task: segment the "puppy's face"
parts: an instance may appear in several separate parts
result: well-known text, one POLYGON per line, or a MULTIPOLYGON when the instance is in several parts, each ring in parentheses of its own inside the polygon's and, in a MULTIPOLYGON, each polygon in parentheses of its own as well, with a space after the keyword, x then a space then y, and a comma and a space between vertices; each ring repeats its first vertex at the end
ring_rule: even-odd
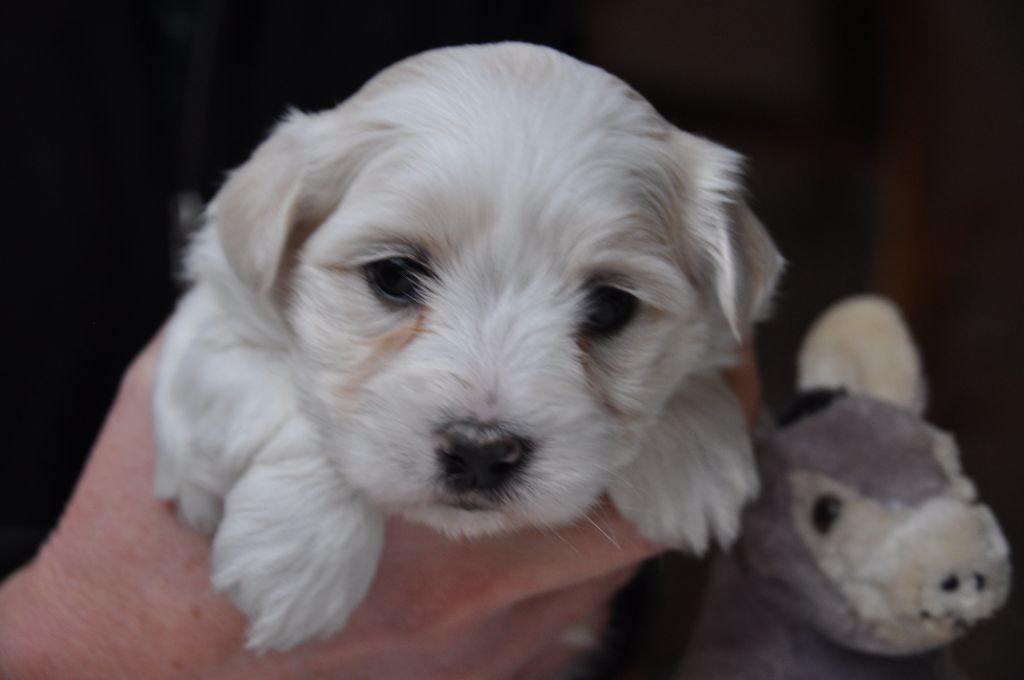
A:
MULTIPOLYGON (((716 368, 726 357, 735 328, 758 302, 739 289, 767 287, 776 263, 744 268, 735 233, 761 226, 738 224, 732 197, 736 159, 731 153, 675 131, 623 84, 604 73, 542 48, 507 45, 429 53, 385 72, 340 109, 314 118, 295 116, 274 137, 291 139, 288 153, 307 153, 295 180, 279 179, 276 191, 294 197, 272 277, 265 276, 266 262, 234 262, 240 271, 254 271, 283 308, 295 343, 294 360, 305 408, 324 432, 326 449, 348 482, 376 502, 452 532, 471 533, 521 525, 562 523, 584 512, 639 450, 644 430, 655 427, 667 399, 694 370, 716 368)), ((228 199, 218 196, 214 214, 229 215, 228 199)))

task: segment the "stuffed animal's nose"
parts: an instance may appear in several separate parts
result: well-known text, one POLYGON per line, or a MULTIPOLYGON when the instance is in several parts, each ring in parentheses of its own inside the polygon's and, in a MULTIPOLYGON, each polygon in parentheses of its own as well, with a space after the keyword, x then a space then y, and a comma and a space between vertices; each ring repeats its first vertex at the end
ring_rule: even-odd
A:
POLYGON ((447 424, 438 430, 439 443, 437 451, 445 485, 452 490, 458 492, 494 490, 506 483, 520 471, 533 447, 530 440, 513 432, 508 426, 500 423, 483 423, 472 420, 459 420, 447 424))
POLYGON ((992 539, 997 546, 979 554, 945 564, 946 568, 932 572, 931 594, 926 596, 929 605, 920 613, 923 620, 943 615, 952 619, 955 625, 955 632, 960 633, 976 621, 988 617, 1004 603, 1010 586, 1010 565, 1007 555, 1000 545, 1005 545, 1000 535, 992 539))
POLYGON ((950 613, 957 615, 957 620, 964 628, 966 622, 971 622, 988 615, 1000 605, 1001 599, 998 595, 994 597, 990 596, 988 591, 992 589, 994 580, 996 589, 1004 589, 1005 585, 999 582, 1003 580, 999 574, 994 578, 988 568, 997 566, 977 564, 960 570, 950 571, 934 584, 935 589, 941 593, 940 597, 950 613))

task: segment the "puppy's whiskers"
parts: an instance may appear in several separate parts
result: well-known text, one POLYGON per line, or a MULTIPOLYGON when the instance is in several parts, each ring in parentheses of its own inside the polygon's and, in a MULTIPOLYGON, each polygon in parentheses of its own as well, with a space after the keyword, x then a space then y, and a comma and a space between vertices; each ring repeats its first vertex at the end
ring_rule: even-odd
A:
POLYGON ((603 536, 617 549, 622 550, 622 546, 607 532, 588 515, 584 515, 586 521, 590 524, 603 536))
POLYGON ((637 488, 627 476, 623 474, 621 470, 617 470, 592 460, 590 464, 595 468, 608 474, 610 481, 613 481, 617 484, 625 484, 632 492, 639 494, 639 492, 637 488))
MULTIPOLYGON (((552 534, 577 554, 582 553, 577 546, 576 546, 557 530, 554 525, 541 517, 536 520, 540 525, 541 529, 552 534)), ((529 504, 538 509, 539 505, 532 497, 525 495, 520 495, 520 500, 529 504)))

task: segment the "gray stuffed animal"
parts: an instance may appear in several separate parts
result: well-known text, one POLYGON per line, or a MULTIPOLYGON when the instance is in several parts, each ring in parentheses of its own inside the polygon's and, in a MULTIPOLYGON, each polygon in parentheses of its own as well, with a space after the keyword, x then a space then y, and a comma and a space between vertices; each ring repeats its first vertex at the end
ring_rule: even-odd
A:
POLYGON ((1010 585, 1009 549, 992 512, 978 501, 973 484, 960 470, 954 438, 922 420, 925 390, 918 354, 894 305, 878 297, 861 297, 842 302, 823 315, 805 339, 799 362, 800 397, 775 430, 760 436, 757 448, 762 494, 745 511, 740 537, 730 553, 717 557, 700 619, 677 677, 681 680, 925 680, 960 677, 943 647, 1004 604, 1010 585))

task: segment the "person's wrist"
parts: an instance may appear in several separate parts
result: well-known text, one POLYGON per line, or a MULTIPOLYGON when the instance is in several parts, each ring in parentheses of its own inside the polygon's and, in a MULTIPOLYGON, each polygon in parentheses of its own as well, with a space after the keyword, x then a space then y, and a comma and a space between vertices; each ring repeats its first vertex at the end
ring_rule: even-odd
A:
POLYGON ((76 614, 67 604, 75 599, 63 585, 59 589, 50 562, 40 557, 5 581, 0 587, 0 677, 16 679, 27 678, 88 677, 83 671, 92 664, 88 658, 76 658, 83 641, 73 633, 74 626, 68 626, 68 617, 76 614), (73 660, 75 665, 73 669, 66 665, 73 660), (61 598, 53 597, 57 593, 61 593, 61 598))
POLYGON ((25 569, 14 574, 0 584, 0 678, 21 678, 30 677, 29 673, 32 669, 25 643, 24 616, 21 594, 24 588, 24 582, 28 575, 25 569))

